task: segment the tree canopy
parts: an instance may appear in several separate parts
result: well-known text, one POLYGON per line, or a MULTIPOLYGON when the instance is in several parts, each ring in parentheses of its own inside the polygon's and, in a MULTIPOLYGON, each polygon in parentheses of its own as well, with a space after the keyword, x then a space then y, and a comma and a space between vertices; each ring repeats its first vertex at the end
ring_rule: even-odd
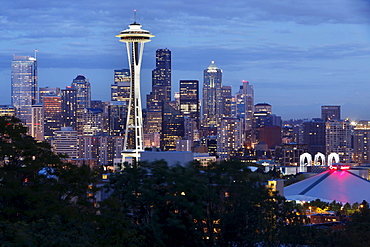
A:
MULTIPOLYGON (((105 200, 97 203, 94 197, 101 172, 84 165, 79 167, 62 161, 62 156, 53 153, 49 144, 36 141, 26 134, 26 129, 17 118, 0 117, 0 246, 195 246, 295 246, 299 245, 316 246, 365 246, 369 241, 369 206, 366 202, 356 205, 343 205, 344 209, 355 212, 345 231, 320 230, 303 226, 304 216, 298 214, 300 209, 266 187, 267 180, 273 177, 278 177, 278 173, 251 172, 246 163, 234 161, 211 164, 207 167, 201 167, 196 162, 185 166, 170 166, 162 160, 151 163, 140 163, 110 175, 109 183, 100 192, 111 195, 105 200)), ((311 206, 337 208, 341 206, 336 203, 326 204, 319 201, 313 201, 311 206)))

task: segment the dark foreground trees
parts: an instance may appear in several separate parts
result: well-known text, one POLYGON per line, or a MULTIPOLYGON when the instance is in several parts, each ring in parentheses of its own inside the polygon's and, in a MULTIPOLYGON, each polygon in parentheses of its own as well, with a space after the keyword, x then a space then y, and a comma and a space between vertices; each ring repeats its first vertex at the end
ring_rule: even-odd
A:
POLYGON ((26 134, 26 129, 17 118, 0 117, 0 246, 90 246, 94 241, 90 237, 96 227, 94 221, 90 217, 95 214, 95 210, 87 195, 91 184, 94 178, 93 174, 87 166, 78 167, 62 163, 60 157, 52 152, 48 143, 39 143, 26 134))
POLYGON ((244 164, 236 162, 227 162, 203 168, 193 164, 187 167, 176 166, 170 167, 162 161, 127 168, 119 173, 112 174, 109 185, 103 190, 110 190, 111 196, 97 206, 90 196, 94 194, 98 173, 86 166, 78 167, 62 162, 59 156, 52 153, 48 144, 36 142, 26 134, 26 130, 17 119, 0 117, 0 246, 291 246, 298 245, 325 246, 351 246, 355 242, 359 246, 369 241, 369 210, 367 204, 354 218, 355 223, 348 226, 351 231, 325 231, 302 227, 302 218, 298 217, 293 205, 265 188, 266 174, 251 172, 244 164))
MULTIPOLYGON (((111 180, 111 187, 114 191, 109 201, 119 206, 122 212, 136 227, 140 231, 145 233, 147 244, 162 246, 242 246, 264 245, 271 246, 281 243, 294 241, 291 235, 293 227, 298 234, 301 219, 295 213, 292 205, 285 202, 284 198, 280 197, 265 188, 265 184, 242 163, 228 162, 213 165, 204 169, 195 166, 183 167, 179 166, 169 167, 163 160, 149 164, 144 163, 137 166, 127 168, 121 173, 114 175, 111 180)), ((108 206, 103 204, 102 212, 109 210, 108 206)))

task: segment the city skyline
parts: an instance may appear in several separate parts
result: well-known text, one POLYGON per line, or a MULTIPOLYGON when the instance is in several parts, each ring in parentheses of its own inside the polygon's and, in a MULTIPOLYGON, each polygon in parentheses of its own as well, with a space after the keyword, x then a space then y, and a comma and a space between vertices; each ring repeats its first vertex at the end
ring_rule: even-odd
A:
MULTIPOLYGON (((35 3, 21 2, 5 2, 0 13, 0 21, 2 25, 0 60, 0 78, 4 94, 0 104, 10 104, 10 66, 12 55, 33 55, 34 49, 39 49, 37 55, 39 75, 39 87, 51 86, 63 88, 71 83, 77 75, 82 74, 90 81, 92 90, 92 99, 110 100, 110 86, 113 82, 114 70, 128 68, 124 50, 115 40, 116 32, 127 28, 127 24, 133 22, 133 10, 137 8, 137 21, 142 24, 155 35, 156 39, 147 46, 144 53, 142 75, 142 89, 150 89, 151 79, 151 72, 155 67, 155 49, 169 48, 172 52, 172 92, 179 92, 179 80, 199 80, 202 84, 202 73, 213 60, 223 72, 223 84, 232 86, 233 94, 236 93, 242 80, 250 81, 255 91, 255 103, 266 102, 273 106, 273 111, 284 119, 320 117, 320 105, 342 105, 342 118, 370 119, 370 114, 365 111, 370 108, 369 85, 367 81, 367 65, 370 60, 370 30, 368 26, 370 20, 366 14, 369 4, 361 0, 351 1, 347 0, 322 2, 314 1, 292 4, 292 1, 279 2, 269 1, 261 3, 256 1, 225 3, 220 2, 210 5, 202 2, 182 1, 156 3, 147 1, 139 1, 135 4, 126 2, 120 3, 109 1, 93 1, 88 5, 77 2, 53 2, 39 1, 35 3), (18 16, 27 16, 27 22, 18 16)), ((149 91, 142 90, 142 95, 146 95, 149 91)))

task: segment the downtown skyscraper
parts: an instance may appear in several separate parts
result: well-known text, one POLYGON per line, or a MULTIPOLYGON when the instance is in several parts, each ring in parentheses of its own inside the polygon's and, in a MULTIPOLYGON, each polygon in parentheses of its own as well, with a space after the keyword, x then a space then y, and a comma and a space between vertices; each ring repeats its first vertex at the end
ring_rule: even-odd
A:
POLYGON ((24 124, 28 127, 29 131, 31 130, 32 118, 32 105, 37 104, 38 94, 37 62, 35 57, 27 56, 20 56, 14 55, 13 57, 11 69, 11 102, 12 106, 16 108, 16 116, 21 119, 24 124))
POLYGON ((171 101, 171 51, 167 48, 163 49, 156 49, 156 68, 152 72, 152 94, 156 100, 161 101, 167 102, 171 101))
POLYGON ((208 68, 204 70, 203 95, 202 114, 203 112, 203 127, 216 127, 220 125, 222 114, 223 109, 222 86, 222 70, 217 67, 213 61, 208 68))
POLYGON ((76 127, 79 135, 83 134, 83 126, 85 122, 84 115, 85 109, 91 107, 91 88, 89 80, 85 78, 86 77, 82 75, 78 75, 72 82, 71 84, 71 88, 76 90, 76 100, 77 106, 76 111, 77 109, 76 120, 76 127))
POLYGON ((162 129, 161 122, 162 124, 162 107, 164 102, 169 103, 171 99, 171 50, 167 49, 156 49, 156 68, 152 72, 152 91, 147 96, 147 109, 145 125, 145 133, 148 134, 157 133, 161 133, 162 129))
POLYGON ((253 120, 254 106, 254 92, 253 85, 252 85, 247 81, 243 81, 243 83, 240 87, 239 92, 238 91, 235 95, 236 111, 236 116, 244 120, 244 131, 248 131, 252 129, 253 120))
POLYGON ((200 124, 199 126, 200 117, 199 90, 199 81, 197 80, 180 80, 180 110, 184 115, 185 116, 192 118, 197 123, 197 127, 199 130, 200 124))

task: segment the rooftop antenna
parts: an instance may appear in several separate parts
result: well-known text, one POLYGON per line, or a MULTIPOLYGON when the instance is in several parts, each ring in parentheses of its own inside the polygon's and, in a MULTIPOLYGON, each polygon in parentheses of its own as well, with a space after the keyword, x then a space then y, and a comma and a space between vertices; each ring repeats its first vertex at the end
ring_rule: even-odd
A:
POLYGON ((34 52, 34 57, 36 60, 36 55, 38 51, 38 49, 35 49, 34 52))
POLYGON ((134 24, 136 24, 136 10, 134 10, 134 24))

